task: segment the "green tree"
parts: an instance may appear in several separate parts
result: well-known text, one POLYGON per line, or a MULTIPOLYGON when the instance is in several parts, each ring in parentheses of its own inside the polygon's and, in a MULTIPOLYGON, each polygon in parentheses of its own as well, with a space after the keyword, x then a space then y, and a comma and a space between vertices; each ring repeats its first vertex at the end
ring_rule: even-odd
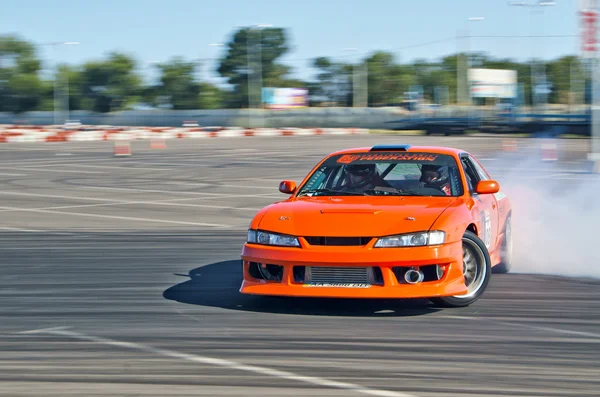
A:
POLYGON ((583 99, 582 96, 584 76, 584 70, 578 58, 574 56, 565 56, 548 63, 546 68, 547 78, 552 85, 552 92, 549 98, 551 102, 564 104, 577 103, 582 103, 583 99))
POLYGON ((311 96, 313 103, 328 104, 338 106, 349 106, 351 103, 352 85, 352 66, 342 63, 337 63, 332 61, 326 57, 320 57, 313 60, 312 66, 318 70, 317 81, 309 85, 309 95, 311 96))
POLYGON ((408 91, 410 85, 417 84, 417 78, 412 70, 408 66, 396 64, 393 54, 386 52, 378 51, 366 59, 368 74, 369 104, 375 106, 401 102, 404 92, 408 91))
MULTIPOLYGON (((230 106, 239 107, 245 107, 249 106, 248 95, 248 88, 249 76, 252 83, 257 82, 262 76, 263 86, 279 86, 289 72, 289 68, 277 63, 278 58, 284 55, 289 49, 285 30, 280 28, 267 28, 263 29, 243 28, 238 30, 227 44, 226 54, 221 58, 218 73, 225 78, 232 87, 230 106)), ((255 103, 259 103, 261 96, 260 87, 254 84, 250 92, 255 103)))
POLYGON ((161 85, 156 87, 155 94, 161 97, 168 98, 169 103, 173 109, 194 109, 198 107, 198 97, 200 89, 199 84, 194 80, 195 64, 191 62, 186 62, 180 57, 176 57, 167 63, 161 64, 157 67, 161 70, 161 78, 160 76, 161 85))
POLYGON ((6 111, 18 113, 34 110, 41 104, 43 85, 38 75, 41 65, 40 61, 36 56, 35 46, 16 36, 5 35, 0 37, 0 111, 6 111))
POLYGON ((141 78, 134 73, 135 67, 135 60, 128 55, 116 52, 112 52, 106 60, 89 62, 84 65, 82 73, 83 96, 82 105, 85 109, 100 112, 107 112, 126 109, 129 105, 138 102, 142 93, 141 78))
POLYGON ((219 88, 214 86, 207 83, 200 83, 199 88, 198 101, 197 99, 198 108, 203 109, 218 109, 222 107, 225 102, 224 93, 219 88))

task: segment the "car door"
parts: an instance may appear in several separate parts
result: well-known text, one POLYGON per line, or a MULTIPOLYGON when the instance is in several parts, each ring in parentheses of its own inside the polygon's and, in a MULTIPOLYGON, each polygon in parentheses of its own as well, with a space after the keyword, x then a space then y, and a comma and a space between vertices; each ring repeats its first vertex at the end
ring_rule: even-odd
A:
POLYGON ((489 177, 474 158, 468 154, 464 153, 461 156, 461 164, 467 177, 469 190, 475 204, 472 209, 473 219, 477 219, 477 227, 479 232, 479 236, 489 250, 494 252, 498 235, 498 217, 497 200, 494 194, 486 194, 480 195, 475 192, 475 188, 478 182, 482 180, 489 180, 489 177))

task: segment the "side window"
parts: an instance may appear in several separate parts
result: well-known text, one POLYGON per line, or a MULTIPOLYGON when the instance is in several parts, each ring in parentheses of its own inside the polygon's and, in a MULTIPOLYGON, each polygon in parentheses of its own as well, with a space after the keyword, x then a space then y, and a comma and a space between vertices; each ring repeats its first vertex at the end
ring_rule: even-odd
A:
POLYGON ((325 168, 321 168, 321 169, 315 172, 311 178, 307 183, 305 189, 311 189, 309 190, 322 188, 323 183, 327 177, 327 173, 324 172, 325 168))
POLYGON ((477 161, 476 161, 471 157, 469 157, 469 162, 473 167, 477 173, 479 180, 489 180, 490 178, 477 161))
POLYGON ((468 185, 469 191, 474 191, 476 185, 479 179, 477 173, 474 169, 471 163, 467 157, 462 157, 461 160, 462 165, 465 172, 466 177, 468 185))

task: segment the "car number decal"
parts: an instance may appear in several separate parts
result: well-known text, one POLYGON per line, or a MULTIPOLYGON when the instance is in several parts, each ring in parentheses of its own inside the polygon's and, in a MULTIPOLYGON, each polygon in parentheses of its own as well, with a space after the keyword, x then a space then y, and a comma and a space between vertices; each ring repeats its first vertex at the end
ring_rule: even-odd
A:
POLYGON ((485 212, 482 211, 481 217, 483 225, 482 230, 482 239, 485 245, 488 249, 490 248, 491 240, 492 229, 491 224, 491 219, 489 211, 485 211, 485 212))

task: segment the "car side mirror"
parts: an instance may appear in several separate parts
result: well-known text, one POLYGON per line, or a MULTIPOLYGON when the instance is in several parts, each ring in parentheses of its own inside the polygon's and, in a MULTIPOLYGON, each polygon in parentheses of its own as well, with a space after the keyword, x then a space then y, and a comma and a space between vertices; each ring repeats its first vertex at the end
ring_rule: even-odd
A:
POLYGON ((478 194, 493 194, 499 192, 500 188, 499 184, 497 181, 491 180, 482 180, 484 181, 479 181, 476 187, 475 192, 478 194))
POLYGON ((296 183, 293 181, 285 180, 280 183, 279 187, 279 191, 283 193, 290 194, 294 193, 296 190, 296 183))

